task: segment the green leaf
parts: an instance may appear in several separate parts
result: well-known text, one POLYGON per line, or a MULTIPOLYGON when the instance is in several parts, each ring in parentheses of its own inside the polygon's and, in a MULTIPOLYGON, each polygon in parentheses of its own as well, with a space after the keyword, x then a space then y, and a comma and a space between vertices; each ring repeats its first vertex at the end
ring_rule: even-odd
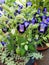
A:
POLYGON ((6 4, 7 3, 11 2, 10 3, 17 1, 15 0, 5 0, 6 4))
POLYGON ((4 36, 0 35, 0 41, 2 41, 3 37, 4 36))
POLYGON ((49 34, 47 34, 46 37, 49 38, 49 34))
POLYGON ((23 48, 18 48, 20 47, 16 48, 16 53, 21 56, 24 56, 25 52, 25 49, 23 48))
POLYGON ((44 41, 45 40, 46 42, 47 38, 48 37, 42 37, 44 41))
POLYGON ((10 44, 7 45, 8 51, 12 52, 10 51, 14 50, 13 46, 10 44))
POLYGON ((26 0, 16 0, 17 3, 24 6, 26 5, 26 0))
POLYGON ((27 52, 28 49, 28 45, 25 45, 24 47, 27 52))
POLYGON ((20 55, 23 56, 25 55, 25 50, 22 48, 20 48, 20 55))
POLYGON ((30 43, 28 46, 28 49, 32 52, 36 51, 35 50, 35 46, 30 43))
POLYGON ((16 48, 16 52, 19 56, 20 54, 20 48, 18 48, 20 47, 16 48))

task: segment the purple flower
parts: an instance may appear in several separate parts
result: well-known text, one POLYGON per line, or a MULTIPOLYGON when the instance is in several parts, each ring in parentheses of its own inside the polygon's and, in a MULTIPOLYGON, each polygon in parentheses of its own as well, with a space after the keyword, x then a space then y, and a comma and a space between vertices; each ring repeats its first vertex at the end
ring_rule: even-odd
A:
POLYGON ((46 19, 48 17, 44 15, 43 17, 42 15, 42 19, 46 19))
POLYGON ((37 14, 40 14, 41 10, 40 12, 40 7, 37 12, 37 14))
POLYGON ((21 13, 21 9, 17 9, 19 10, 15 10, 14 14, 16 17, 16 15, 21 13))
POLYGON ((42 21, 39 25, 38 29, 40 33, 45 33, 47 29, 48 25, 46 24, 42 21))
POLYGON ((6 43, 2 41, 1 40, 1 44, 4 46, 6 43))
POLYGON ((47 20, 49 23, 49 17, 48 15, 47 20))
POLYGON ((49 24, 49 15, 46 20, 46 23, 49 24))
POLYGON ((23 7, 22 5, 18 5, 21 10, 23 7))
POLYGON ((31 2, 27 2, 26 4, 26 8, 28 6, 32 6, 32 3, 31 2))
POLYGON ((19 24, 17 28, 17 29, 20 33, 24 33, 25 29, 25 28, 24 24, 19 24))
POLYGON ((43 13, 46 13, 47 12, 47 8, 45 7, 44 6, 43 13))
POLYGON ((42 21, 44 21, 45 23, 47 16, 45 15, 43 16, 42 17, 42 21))
POLYGON ((21 10, 19 9, 15 11, 17 12, 16 13, 20 14, 21 12, 21 10))
POLYGON ((5 2, 5 0, 0 0, 0 2, 1 4, 5 2))
POLYGON ((0 7, 0 11, 4 10, 2 9, 4 8, 0 7))
POLYGON ((28 27, 30 23, 28 21, 24 21, 24 24, 26 28, 28 27))
POLYGON ((32 24, 33 24, 37 23, 37 19, 35 18, 32 19, 32 24))
POLYGON ((48 16, 44 15, 43 16, 39 16, 43 22, 44 21, 45 21, 47 17, 48 16))
POLYGON ((49 22, 46 20, 42 21, 46 24, 49 24, 49 22))
POLYGON ((42 19, 45 24, 49 24, 49 16, 47 17, 48 16, 43 16, 43 19, 42 19))

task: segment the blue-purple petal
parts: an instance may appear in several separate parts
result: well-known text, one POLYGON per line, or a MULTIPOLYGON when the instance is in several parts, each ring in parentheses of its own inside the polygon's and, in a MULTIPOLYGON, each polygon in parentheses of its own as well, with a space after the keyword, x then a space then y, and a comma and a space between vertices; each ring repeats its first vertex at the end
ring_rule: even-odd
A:
POLYGON ((24 24, 19 24, 17 28, 17 29, 20 33, 24 33, 25 29, 25 28, 24 24))
POLYGON ((19 9, 15 11, 17 12, 16 13, 20 14, 21 12, 21 10, 19 9))
POLYGON ((47 8, 45 7, 44 6, 43 13, 46 13, 47 12, 47 8))
POLYGON ((2 5, 5 1, 6 0, 0 0, 0 2, 2 5))
POLYGON ((37 23, 37 19, 35 18, 32 19, 32 24, 33 24, 37 23))
POLYGON ((27 21, 24 22, 25 27, 28 27, 29 26, 29 22, 27 21))
POLYGON ((19 8, 22 9, 24 7, 21 5, 19 5, 19 8))
POLYGON ((32 6, 32 2, 27 2, 26 4, 26 8, 28 6, 32 6))
POLYGON ((0 7, 0 11, 4 10, 2 9, 4 8, 0 7))
POLYGON ((42 33, 46 32, 48 25, 46 24, 42 21, 39 25, 39 28, 38 29, 40 33, 42 33))
POLYGON ((42 19, 46 19, 48 17, 44 15, 43 17, 42 15, 42 19))
POLYGON ((41 10, 40 11, 40 7, 37 12, 37 14, 40 14, 41 10))
POLYGON ((1 40, 1 44, 4 46, 6 43, 2 41, 1 40))
POLYGON ((48 15, 47 20, 49 23, 49 17, 48 15))

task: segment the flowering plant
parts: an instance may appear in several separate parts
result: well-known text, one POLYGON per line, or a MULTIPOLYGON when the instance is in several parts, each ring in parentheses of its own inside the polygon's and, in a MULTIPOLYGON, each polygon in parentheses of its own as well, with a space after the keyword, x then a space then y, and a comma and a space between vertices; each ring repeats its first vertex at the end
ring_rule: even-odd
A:
POLYGON ((30 6, 32 6, 32 3, 31 2, 27 2, 26 6, 20 5, 17 2, 15 3, 15 2, 13 3, 13 1, 12 1, 13 5, 9 5, 9 4, 7 4, 7 2, 5 1, 5 4, 3 4, 1 6, 0 9, 2 9, 2 11, 1 11, 2 13, 1 14, 0 20, 1 22, 0 22, 0 36, 1 38, 0 38, 0 41, 2 43, 3 46, 5 43, 9 51, 12 51, 12 50, 18 54, 22 56, 26 53, 26 51, 28 51, 29 48, 29 52, 35 51, 35 45, 33 44, 33 40, 32 40, 32 30, 33 30, 33 28, 37 28, 38 24, 35 25, 33 25, 35 23, 35 20, 37 22, 36 19, 34 19, 34 22, 30 20, 32 19, 32 16, 37 11, 36 8, 30 6), (33 10, 33 8, 35 9, 35 11, 33 10), (26 10, 28 10, 26 11, 26 10), (32 11, 34 11, 32 12, 32 11), (31 24, 31 23, 33 23, 31 24), (31 16, 31 17, 30 16, 31 16), (37 25, 37 26, 36 25, 37 25), (36 27, 35 27, 36 26, 36 27), (6 44, 7 43, 7 44, 6 44))
POLYGON ((37 7, 36 9, 34 5, 36 3, 34 1, 34 4, 33 5, 32 1, 27 2, 29 1, 24 1, 24 2, 23 4, 21 0, 20 1, 20 2, 16 0, 17 1, 13 0, 12 1, 10 0, 11 1, 5 0, 6 1, 2 0, 5 1, 1 3, 1 1, 0 2, 1 4, 0 9, 0 41, 2 44, 2 45, 6 44, 9 51, 13 50, 14 51, 18 54, 22 56, 27 52, 25 51, 31 52, 36 50, 35 46, 36 48, 36 44, 41 43, 43 40, 47 42, 47 38, 49 37, 48 34, 48 29, 49 31, 48 27, 49 23, 49 18, 48 13, 46 8, 45 6, 43 10, 44 11, 40 10, 40 7, 37 11, 37 7), (5 4, 2 3, 6 2, 5 3, 5 4))
POLYGON ((4 0, 6 1, 3 0, 3 2, 0 0, 0 5, 1 3, 0 8, 0 43, 1 41, 0 45, 1 43, 6 49, 7 50, 9 51, 7 52, 12 52, 12 50, 14 54, 17 54, 21 56, 27 55, 27 54, 36 52, 36 46, 37 44, 41 44, 43 41, 46 42, 47 42, 47 41, 49 37, 49 27, 48 29, 49 25, 49 13, 46 8, 47 7, 44 7, 44 5, 45 1, 43 0, 43 4, 37 5, 37 2, 40 3, 42 2, 38 0, 37 1, 36 3, 34 0, 33 1, 32 3, 32 0, 28 2, 28 1, 25 0, 23 4, 23 1, 19 0, 14 1, 16 0, 4 0), (40 10, 39 6, 43 7, 42 6, 45 8, 42 10, 42 7, 40 10), (39 8, 38 10, 36 9, 39 8))

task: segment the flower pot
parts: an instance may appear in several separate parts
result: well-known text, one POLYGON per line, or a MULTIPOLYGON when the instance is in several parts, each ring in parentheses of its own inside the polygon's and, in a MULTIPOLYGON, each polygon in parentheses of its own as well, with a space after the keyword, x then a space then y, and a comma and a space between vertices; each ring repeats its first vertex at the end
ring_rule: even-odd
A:
POLYGON ((37 65, 37 62, 34 62, 34 65, 37 65))
POLYGON ((45 43, 42 43, 43 46, 39 45, 41 44, 37 45, 37 50, 39 51, 43 51, 49 48, 45 43))

